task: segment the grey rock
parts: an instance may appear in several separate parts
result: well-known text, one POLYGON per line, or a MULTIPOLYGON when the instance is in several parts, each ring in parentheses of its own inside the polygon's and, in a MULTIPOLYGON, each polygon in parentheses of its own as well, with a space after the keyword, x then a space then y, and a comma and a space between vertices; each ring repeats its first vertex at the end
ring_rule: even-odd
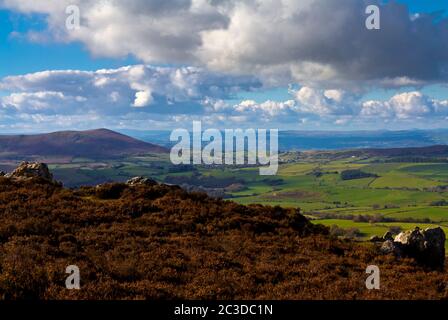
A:
POLYGON ((386 254, 393 254, 398 257, 402 256, 402 250, 400 244, 395 242, 391 240, 386 240, 382 245, 380 249, 381 253, 386 254))
POLYGON ((421 228, 417 227, 413 230, 409 230, 404 232, 402 232, 395 237, 395 242, 399 242, 400 243, 404 246, 410 249, 412 249, 418 251, 423 251, 424 249, 424 237, 422 233, 421 234, 420 229, 421 228))
POLYGON ((159 184, 154 180, 152 179, 139 176, 140 177, 134 177, 130 179, 125 183, 130 186, 144 185, 149 186, 153 186, 159 184))
POLYGON ((41 178, 53 182, 53 176, 49 170, 47 165, 45 163, 33 162, 27 162, 25 161, 20 164, 13 172, 5 175, 5 177, 9 178, 22 179, 37 178, 41 178))
POLYGON ((433 269, 443 269, 445 258, 445 243, 446 237, 444 232, 440 227, 434 228, 429 228, 423 231, 417 227, 415 229, 403 232, 396 236, 394 243, 400 247, 404 255, 414 258, 419 263, 433 269))

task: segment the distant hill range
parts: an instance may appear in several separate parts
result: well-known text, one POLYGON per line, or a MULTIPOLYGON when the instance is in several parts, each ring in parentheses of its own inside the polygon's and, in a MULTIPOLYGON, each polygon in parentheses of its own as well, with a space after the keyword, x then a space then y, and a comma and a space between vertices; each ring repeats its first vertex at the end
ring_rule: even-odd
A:
POLYGON ((448 145, 435 145, 437 146, 419 147, 396 148, 376 149, 369 149, 361 150, 357 151, 360 155, 365 154, 372 157, 378 156, 381 157, 448 157, 448 145))
MULTIPOLYGON (((303 158, 326 159, 341 159, 350 157, 367 158, 375 159, 376 158, 382 159, 382 161, 402 161, 417 162, 430 160, 436 162, 448 162, 448 145, 433 145, 435 146, 419 147, 393 148, 372 148, 360 149, 338 150, 312 151, 297 152, 296 154, 303 158)), ((295 152, 290 152, 287 154, 295 154, 295 152)))
MULTIPOLYGON (((423 147, 448 144, 448 129, 426 130, 414 130, 390 131, 381 130, 383 131, 279 131, 279 150, 284 151, 328 150, 376 149, 395 148, 423 147)), ((120 132, 138 139, 168 147, 172 146, 175 142, 170 142, 170 131, 165 131, 161 130, 157 131, 120 130, 120 132)))
MULTIPOLYGON (((145 154, 167 153, 172 143, 169 142, 169 132, 161 131, 138 132, 129 130, 121 133, 106 129, 98 129, 85 131, 65 131, 42 134, 22 135, 0 135, 0 161, 9 161, 36 160, 51 163, 69 162, 76 158, 85 158, 97 160, 105 160, 145 154)), ((394 158, 427 157, 448 158, 448 131, 404 131, 402 132, 355 132, 350 133, 298 132, 281 132, 279 139, 281 150, 298 150, 314 157, 335 158, 351 156, 362 157, 387 157, 394 158)))
POLYGON ((98 130, 78 131, 64 131, 45 134, 25 135, 0 135, 0 159, 21 159, 19 160, 42 158, 47 160, 68 158, 67 159, 79 158, 100 159, 109 159, 119 157, 152 153, 165 153, 169 151, 166 148, 146 142, 106 129, 96 129, 98 130))

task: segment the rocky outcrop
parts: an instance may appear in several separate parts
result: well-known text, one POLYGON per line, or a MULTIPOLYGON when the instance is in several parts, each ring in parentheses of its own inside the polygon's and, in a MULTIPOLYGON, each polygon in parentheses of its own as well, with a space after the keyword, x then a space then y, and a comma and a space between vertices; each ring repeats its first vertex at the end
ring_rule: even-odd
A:
POLYGON ((394 240, 393 235, 389 230, 388 232, 386 232, 383 236, 383 240, 386 241, 390 240, 392 241, 394 240))
POLYGON ((434 269, 443 270, 445 258, 445 243, 446 237, 444 232, 440 227, 434 228, 428 228, 422 231, 420 228, 416 227, 415 229, 402 232, 396 236, 394 240, 387 240, 382 245, 380 251, 385 254, 393 254, 397 256, 413 257, 418 263, 434 269))
POLYGON ((130 179, 126 182, 127 185, 132 186, 142 185, 151 186, 158 185, 158 183, 154 180, 152 179, 139 176, 140 177, 134 177, 130 179))
POLYGON ((402 253, 401 246, 393 241, 394 240, 386 240, 382 245, 380 249, 381 253, 386 254, 393 254, 396 256, 402 256, 402 253))
POLYGON ((41 178, 46 180, 53 181, 53 176, 50 172, 47 165, 43 163, 33 162, 27 162, 25 161, 20 164, 13 172, 5 175, 5 177, 10 178, 24 178, 22 179, 31 178, 41 178))
POLYGON ((388 232, 385 233, 383 237, 380 237, 376 235, 372 236, 370 239, 371 242, 384 242, 389 240, 393 241, 394 239, 392 233, 388 231, 388 232))

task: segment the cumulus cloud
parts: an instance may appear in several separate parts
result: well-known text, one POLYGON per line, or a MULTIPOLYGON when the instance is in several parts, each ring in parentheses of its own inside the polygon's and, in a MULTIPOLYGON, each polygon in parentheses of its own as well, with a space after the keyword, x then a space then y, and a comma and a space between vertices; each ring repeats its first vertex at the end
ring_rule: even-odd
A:
POLYGON ((274 117, 280 115, 285 114, 289 111, 295 109, 295 103, 292 99, 284 102, 278 102, 269 100, 261 103, 257 103, 252 100, 245 100, 240 103, 234 106, 234 110, 241 113, 250 112, 257 112, 259 111, 264 114, 270 117, 274 117))
MULTIPOLYGON (((0 80, 0 89, 4 94, 0 99, 0 116, 4 121, 0 128, 4 129, 8 122, 11 127, 20 125, 24 129, 33 123, 36 129, 41 125, 56 128, 65 121, 61 127, 66 128, 75 123, 82 127, 96 127, 100 126, 111 127, 138 127, 146 128, 169 127, 176 123, 176 117, 189 116, 204 117, 211 107, 215 111, 221 106, 224 113, 227 107, 223 100, 233 98, 237 92, 256 89, 260 86, 259 81, 251 77, 231 76, 210 72, 202 68, 188 67, 158 67, 146 65, 134 65, 119 68, 93 71, 66 70, 46 71, 16 76, 10 76, 0 80)), ((214 119, 219 119, 218 114, 214 119)))
POLYGON ((81 41, 95 56, 122 57, 132 54, 146 63, 165 63, 198 64, 219 71, 260 75, 269 82, 276 83, 295 81, 305 86, 323 82, 328 86, 334 86, 335 81, 348 86, 368 84, 387 86, 412 86, 430 82, 447 82, 448 41, 448 20, 441 15, 419 14, 410 14, 405 5, 391 2, 381 5, 381 30, 370 31, 365 28, 365 7, 372 4, 380 4, 380 0, 346 0, 342 3, 332 0, 250 0, 246 1, 228 0, 211 1, 205 0, 183 0, 167 1, 153 0, 105 1, 83 0, 0 0, 1 6, 24 13, 40 13, 47 16, 48 30, 57 41, 81 41), (82 19, 80 30, 65 30, 65 7, 74 3, 80 7, 82 19))
POLYGON ((353 112, 352 108, 354 103, 354 97, 340 90, 332 89, 328 90, 318 89, 304 86, 295 92, 293 92, 296 100, 299 104, 299 110, 302 112, 314 114, 322 116, 326 115, 349 114, 353 112))
POLYGON ((307 125, 314 129, 317 125, 329 124, 348 127, 351 123, 365 125, 378 122, 421 121, 421 119, 436 121, 444 120, 448 115, 448 100, 433 99, 418 91, 400 93, 386 100, 362 100, 362 96, 338 89, 327 89, 305 86, 289 90, 290 98, 283 101, 268 100, 259 102, 252 99, 243 99, 235 104, 235 93, 258 88, 261 84, 253 78, 230 76, 210 72, 200 68, 188 67, 157 67, 145 65, 136 65, 119 68, 93 71, 65 70, 40 72, 18 76, 9 76, 0 81, 0 90, 9 93, 0 98, 0 128, 4 129, 9 122, 10 129, 15 127, 36 129, 41 127, 62 128, 73 126, 84 128, 104 126, 110 127, 157 128, 176 127, 183 123, 201 119, 205 125, 223 127, 264 125, 268 127, 297 128, 307 125))
POLYGON ((40 91, 36 92, 31 92, 13 93, 8 96, 3 97, 1 101, 4 108, 11 111, 14 110, 21 113, 30 113, 28 114, 38 113, 45 114, 70 112, 70 108, 77 108, 78 105, 86 102, 86 98, 79 96, 65 96, 63 92, 45 91, 40 91))
POLYGON ((396 95, 386 101, 380 101, 370 100, 363 103, 360 115, 367 117, 395 118, 400 119, 413 119, 426 118, 430 119, 436 117, 440 117, 445 118, 448 114, 448 101, 444 100, 436 100, 424 95, 421 92, 415 91, 413 92, 407 92, 396 95))
POLYGON ((135 94, 135 100, 133 104, 134 107, 145 107, 149 105, 153 102, 153 98, 151 92, 149 91, 140 91, 135 94))
POLYGON ((437 122, 445 121, 448 114, 448 100, 441 100, 433 99, 418 91, 414 91, 397 94, 386 100, 373 100, 363 101, 361 96, 352 95, 342 91, 333 89, 329 90, 318 89, 309 87, 303 87, 297 90, 290 90, 293 99, 281 102, 275 101, 267 101, 259 103, 253 100, 245 100, 235 105, 224 104, 221 101, 219 110, 226 110, 227 114, 236 115, 243 115, 250 119, 256 119, 263 122, 273 122, 281 125, 305 123, 310 122, 343 126, 353 123, 363 126, 377 128, 378 121, 385 123, 393 122, 395 124, 406 121, 416 124, 422 121, 437 122))
POLYGON ((423 119, 446 119, 448 101, 433 99, 419 91, 427 84, 447 82, 448 40, 448 18, 437 14, 410 14, 405 5, 377 0, 345 0, 343 4, 333 0, 180 0, 167 1, 155 0, 57 0, 0 0, 0 7, 26 14, 35 13, 46 18, 47 30, 15 30, 10 36, 37 42, 42 41, 81 42, 94 56, 117 57, 134 56, 145 64, 112 69, 92 71, 67 70, 45 71, 18 76, 7 77, 0 81, 0 91, 7 93, 0 98, 0 117, 16 124, 53 122, 70 124, 86 119, 109 126, 136 125, 145 121, 155 126, 159 123, 179 123, 197 116, 208 123, 251 123, 276 121, 280 124, 320 121, 343 126, 352 122, 395 121, 409 121, 423 119), (293 83, 289 99, 258 101, 243 98, 235 103, 235 93, 261 87, 262 83, 266 86, 280 86, 293 83), (365 28, 365 7, 377 3, 381 8, 381 29, 372 31, 365 28), (385 100, 361 100, 364 92, 377 87, 408 90, 385 100), (78 5, 81 12, 81 28, 76 30, 65 29, 67 5, 78 5), (162 64, 168 67, 154 67, 162 64))
POLYGON ((139 109, 146 112, 162 113, 190 113, 201 112, 204 99, 224 99, 232 97, 234 93, 243 90, 249 90, 260 85, 257 80, 251 78, 228 76, 212 73, 199 68, 189 67, 180 68, 168 67, 157 67, 142 65, 136 65, 114 69, 91 71, 66 70, 54 71, 47 71, 17 76, 6 77, 0 83, 0 90, 11 92, 0 100, 3 108, 20 112, 54 114, 80 114, 90 111, 100 114, 109 115, 118 115, 133 112, 139 109))

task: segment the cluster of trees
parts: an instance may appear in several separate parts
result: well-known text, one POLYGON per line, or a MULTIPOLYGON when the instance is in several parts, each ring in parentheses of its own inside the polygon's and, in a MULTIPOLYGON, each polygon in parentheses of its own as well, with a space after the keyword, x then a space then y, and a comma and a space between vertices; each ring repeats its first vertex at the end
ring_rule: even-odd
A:
POLYGON ((444 199, 440 199, 442 200, 437 200, 430 203, 431 206, 448 206, 448 201, 444 199))
POLYGON ((356 169, 352 169, 350 170, 346 170, 341 172, 341 179, 344 180, 349 180, 366 178, 371 177, 378 177, 378 175, 371 173, 364 172, 360 170, 356 169))
POLYGON ((362 234, 358 228, 342 228, 336 225, 332 225, 330 228, 330 235, 337 237, 342 237, 348 239, 354 239, 358 238, 362 236, 362 234))
POLYGON ((196 173, 190 176, 168 176, 165 178, 165 182, 171 184, 179 185, 186 184, 194 186, 198 186, 206 188, 225 188, 233 184, 243 184, 245 183, 244 179, 233 177, 224 177, 204 176, 198 173, 196 173))

